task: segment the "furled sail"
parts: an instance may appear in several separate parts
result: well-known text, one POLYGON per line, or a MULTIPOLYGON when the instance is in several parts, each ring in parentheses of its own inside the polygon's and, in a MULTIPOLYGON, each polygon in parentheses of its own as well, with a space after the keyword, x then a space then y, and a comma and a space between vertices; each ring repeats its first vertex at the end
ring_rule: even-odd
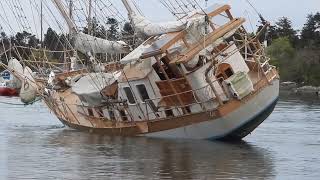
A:
POLYGON ((11 81, 10 83, 16 88, 20 88, 21 86, 21 81, 19 79, 22 75, 23 77, 23 68, 19 61, 17 59, 13 58, 11 58, 8 63, 8 70, 11 70, 9 71, 14 72, 13 74, 14 76, 11 81))
POLYGON ((15 77, 16 76, 17 77, 12 80, 13 81, 15 82, 17 87, 15 88, 21 88, 19 96, 20 96, 22 102, 26 104, 33 103, 37 96, 37 86, 33 77, 33 73, 31 69, 27 66, 24 68, 18 60, 14 58, 13 58, 9 60, 8 65, 8 70, 12 71, 15 77))
POLYGON ((28 66, 24 68, 24 80, 23 80, 20 92, 20 97, 22 102, 26 104, 30 104, 30 103, 34 102, 37 96, 37 86, 33 77, 33 73, 31 69, 28 66))
POLYGON ((14 71, 15 73, 16 74, 21 76, 22 74, 23 76, 23 67, 20 63, 16 58, 11 58, 8 63, 8 68, 10 71, 14 71))
POLYGON ((130 17, 134 25, 135 29, 138 33, 141 33, 146 36, 150 36, 161 35, 167 33, 180 31, 186 28, 187 24, 186 22, 181 21, 161 22, 158 23, 152 22, 144 17, 140 15, 134 14, 132 14, 131 17, 130 17))
POLYGON ((130 49, 128 45, 125 42, 121 41, 111 41, 104 39, 95 37, 81 32, 78 32, 74 34, 75 39, 75 48, 79 51, 86 54, 86 53, 90 52, 95 54, 98 53, 110 53, 115 54, 128 53, 130 49))
POLYGON ((75 39, 75 49, 85 54, 90 53, 108 53, 115 54, 128 53, 130 50, 129 46, 124 42, 122 41, 111 41, 104 39, 85 34, 79 31, 76 26, 72 19, 70 18, 61 0, 52 0, 64 18, 75 39))
POLYGON ((129 17, 137 33, 150 37, 151 36, 161 35, 167 33, 180 31, 184 29, 187 25, 186 22, 180 21, 162 22, 156 23, 149 20, 143 16, 133 10, 133 6, 132 6, 130 1, 128 0, 122 0, 122 1, 128 12, 129 17))

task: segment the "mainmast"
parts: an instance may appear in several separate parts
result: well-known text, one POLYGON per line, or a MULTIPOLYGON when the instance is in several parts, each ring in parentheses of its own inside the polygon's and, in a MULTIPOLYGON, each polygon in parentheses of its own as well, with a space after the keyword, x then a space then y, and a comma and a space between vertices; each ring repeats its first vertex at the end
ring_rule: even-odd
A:
MULTIPOLYGON (((69 3, 69 17, 72 21, 73 23, 73 0, 70 0, 69 3)), ((69 31, 70 35, 72 32, 71 28, 69 31)))
POLYGON ((69 28, 71 32, 77 31, 77 30, 76 26, 72 20, 72 19, 69 15, 64 7, 62 2, 60 1, 62 0, 52 0, 53 2, 59 10, 61 14, 64 18, 66 22, 67 23, 69 28))
POLYGON ((41 0, 41 4, 40 7, 41 5, 40 19, 41 23, 40 21, 41 27, 40 39, 41 49, 43 46, 43 0, 41 0))
POLYGON ((87 19, 88 23, 88 34, 91 35, 92 35, 92 0, 89 0, 88 13, 88 21, 87 19))
POLYGON ((135 13, 129 3, 128 0, 122 0, 123 3, 128 12, 129 16, 130 18, 131 16, 131 15, 135 14, 135 13))

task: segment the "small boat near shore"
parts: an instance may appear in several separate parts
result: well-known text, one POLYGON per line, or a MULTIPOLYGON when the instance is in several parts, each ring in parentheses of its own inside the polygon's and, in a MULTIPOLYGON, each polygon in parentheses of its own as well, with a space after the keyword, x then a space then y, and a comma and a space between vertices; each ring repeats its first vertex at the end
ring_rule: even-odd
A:
POLYGON ((6 96, 10 97, 19 96, 19 89, 20 89, 15 82, 12 77, 11 73, 7 70, 6 70, 1 73, 0 74, 0 96, 6 96))
POLYGON ((10 97, 19 96, 19 91, 17 89, 9 87, 7 84, 8 83, 0 83, 0 96, 6 96, 10 97))

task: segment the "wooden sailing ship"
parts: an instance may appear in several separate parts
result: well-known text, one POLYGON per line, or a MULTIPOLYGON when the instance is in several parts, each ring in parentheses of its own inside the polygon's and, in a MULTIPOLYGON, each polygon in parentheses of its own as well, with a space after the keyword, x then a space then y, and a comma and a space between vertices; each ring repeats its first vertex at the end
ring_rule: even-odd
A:
MULTIPOLYGON (((53 75, 48 81, 35 79, 33 85, 48 107, 62 123, 72 128, 92 133, 120 136, 144 136, 170 138, 240 140, 249 134, 271 114, 277 102, 279 94, 279 76, 275 67, 269 64, 269 59, 265 54, 264 46, 260 43, 257 37, 253 37, 248 34, 243 26, 245 19, 232 17, 229 5, 214 5, 206 9, 194 12, 176 22, 164 26, 147 21, 133 11, 128 1, 123 1, 135 28, 142 34, 147 35, 148 39, 119 61, 111 65, 107 64, 98 70, 85 69, 53 75)), ((90 39, 90 37, 81 35, 82 38, 90 39)), ((72 28, 72 21, 67 21, 72 28)), ((62 14, 67 14, 61 9, 62 14)))

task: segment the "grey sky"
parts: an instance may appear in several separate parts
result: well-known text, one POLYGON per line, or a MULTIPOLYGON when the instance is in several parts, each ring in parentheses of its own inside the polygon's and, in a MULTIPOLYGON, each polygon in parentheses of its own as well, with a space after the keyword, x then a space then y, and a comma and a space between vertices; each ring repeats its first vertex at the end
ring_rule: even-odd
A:
MULTIPOLYGON (((250 0, 251 2, 256 8, 265 18, 273 23, 274 22, 281 17, 285 16, 291 19, 295 28, 301 28, 306 21, 307 15, 311 13, 320 12, 320 0, 250 0)), ((232 11, 234 15, 240 16, 244 16, 248 21, 248 13, 253 24, 254 24, 258 21, 258 17, 254 11, 245 0, 208 0, 208 4, 217 3, 227 3, 232 5, 232 11)), ((159 7, 154 5, 158 0, 136 0, 139 2, 139 6, 143 4, 142 8, 146 15, 156 18, 159 15, 155 12, 159 12, 159 7)), ((199 1, 204 5, 204 0, 199 1)))

